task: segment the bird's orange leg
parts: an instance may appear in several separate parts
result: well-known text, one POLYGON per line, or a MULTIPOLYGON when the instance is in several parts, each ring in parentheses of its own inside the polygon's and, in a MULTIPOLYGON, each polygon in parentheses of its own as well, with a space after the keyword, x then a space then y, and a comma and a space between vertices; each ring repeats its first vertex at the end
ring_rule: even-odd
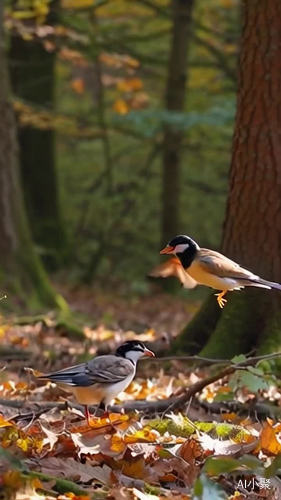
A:
POLYGON ((215 294, 217 297, 217 301, 219 305, 220 308, 222 309, 227 301, 227 299, 223 298, 224 296, 227 292, 226 290, 223 291, 217 294, 215 294))

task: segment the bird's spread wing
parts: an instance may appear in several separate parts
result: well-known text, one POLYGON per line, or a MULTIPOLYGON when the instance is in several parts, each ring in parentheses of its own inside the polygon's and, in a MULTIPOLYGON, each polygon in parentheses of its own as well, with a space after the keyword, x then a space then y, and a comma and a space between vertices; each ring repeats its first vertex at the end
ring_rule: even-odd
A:
POLYGON ((180 261, 177 257, 172 257, 161 264, 155 267, 149 274, 149 276, 154 277, 160 277, 164 278, 174 276, 179 279, 182 284, 184 288, 192 289, 198 284, 184 269, 180 261))
POLYGON ((50 380, 57 383, 61 383, 76 387, 85 387, 97 384, 110 384, 119 382, 125 379, 130 374, 134 368, 131 362, 123 358, 112 355, 106 355, 104 356, 99 356, 86 363, 79 364, 56 372, 50 373, 38 378, 50 380))
POLYGON ((228 258, 218 252, 207 249, 201 248, 198 252, 196 258, 202 268, 206 271, 217 276, 221 277, 225 277, 237 279, 256 279, 259 277, 247 270, 241 267, 235 262, 228 258))

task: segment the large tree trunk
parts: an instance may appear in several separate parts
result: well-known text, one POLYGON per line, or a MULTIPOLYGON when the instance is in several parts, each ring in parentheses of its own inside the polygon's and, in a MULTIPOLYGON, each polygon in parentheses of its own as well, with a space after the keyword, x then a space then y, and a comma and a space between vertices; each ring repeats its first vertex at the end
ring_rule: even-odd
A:
MULTIPOLYGON (((56 168, 55 163, 55 134, 53 130, 45 130, 29 126, 18 128, 18 135, 20 154, 20 163, 26 208, 34 240, 42 250, 42 255, 46 264, 51 268, 58 267, 62 260, 65 247, 65 234, 61 218, 58 196, 56 168)), ((12 88, 16 96, 30 104, 41 107, 54 108, 54 88, 55 52, 49 52, 43 47, 42 42, 36 39, 27 41, 15 33, 11 38, 10 55, 10 67, 12 88)), ((51 24, 55 21, 57 2, 56 0, 50 4, 50 12, 46 22, 51 24)))
POLYGON ((10 306, 15 303, 15 299, 19 299, 21 305, 55 307, 59 306, 60 308, 65 306, 63 299, 56 295, 49 283, 46 275, 38 258, 34 252, 29 229, 25 214, 18 169, 18 154, 15 122, 12 107, 9 98, 9 88, 8 75, 5 56, 3 26, 3 3, 0 1, 0 214, 0 268, 1 290, 8 293, 8 302, 10 306))
MULTIPOLYGON (((190 35, 193 0, 172 0, 171 4, 173 16, 173 21, 171 47, 169 57, 168 74, 165 101, 165 106, 168 111, 183 111, 185 98, 187 69, 187 58, 190 35)), ((163 178, 162 201, 162 244, 167 243, 172 236, 177 233, 180 225, 179 216, 180 178, 180 164, 181 146, 183 133, 170 125, 167 125, 164 132, 163 149, 163 178)))
MULTIPOLYGON (((230 176, 230 184, 223 238, 222 250, 225 254, 266 279, 281 282, 281 110, 281 5, 279 0, 245 0, 244 5, 244 23, 239 70, 239 81, 237 111, 230 176)), ((228 295, 228 303, 222 312, 218 309, 214 311, 214 298, 209 299, 202 310, 175 343, 175 350, 184 347, 188 350, 198 339, 198 331, 201 336, 194 351, 204 347, 202 352, 206 355, 227 357, 239 352, 245 352, 256 346, 261 351, 280 350, 281 338, 281 292, 253 289, 240 292, 234 292, 228 295), (208 324, 203 320, 209 318, 208 324)))

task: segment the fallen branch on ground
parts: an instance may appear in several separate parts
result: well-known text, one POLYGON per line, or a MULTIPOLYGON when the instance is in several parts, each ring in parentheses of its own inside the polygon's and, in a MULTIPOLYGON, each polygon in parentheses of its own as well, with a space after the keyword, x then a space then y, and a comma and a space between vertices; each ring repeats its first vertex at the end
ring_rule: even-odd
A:
MULTIPOLYGON (((186 389, 182 395, 169 398, 157 401, 148 401, 144 400, 136 401, 130 401, 126 402, 122 405, 114 405, 110 407, 110 410, 114 412, 119 412, 122 410, 126 412, 137 411, 142 412, 146 414, 163 413, 184 407, 189 400, 196 394, 202 391, 207 386, 229 375, 233 374, 236 370, 243 369, 249 366, 253 366, 262 361, 267 361, 272 360, 281 356, 281 352, 247 358, 242 361, 235 364, 230 360, 225 361, 230 364, 214 375, 198 381, 186 389)), ((30 409, 30 405, 34 405, 35 411, 45 410, 47 411, 53 408, 62 409, 66 409, 66 403, 39 402, 22 400, 8 400, 0 399, 0 405, 19 409, 24 408, 30 409)), ((70 406, 83 411, 82 406, 70 403, 70 406)))

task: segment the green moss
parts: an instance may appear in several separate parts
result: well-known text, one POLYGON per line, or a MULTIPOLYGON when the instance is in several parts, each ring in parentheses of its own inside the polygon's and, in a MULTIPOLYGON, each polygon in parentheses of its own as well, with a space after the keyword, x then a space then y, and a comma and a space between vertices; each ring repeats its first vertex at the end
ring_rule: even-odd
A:
POLYGON ((161 489, 151 485, 147 483, 145 483, 144 488, 145 493, 146 493, 150 495, 154 495, 158 497, 161 495, 161 489))
POLYGON ((200 354, 209 357, 220 357, 231 358, 233 355, 247 352, 252 349, 253 345, 256 345, 256 341, 263 324, 264 318, 265 300, 260 291, 253 289, 239 292, 232 292, 228 294, 228 302, 224 308, 216 327, 205 346, 202 350, 200 354))
POLYGON ((229 439, 230 437, 235 438, 238 434, 242 432, 242 428, 241 427, 226 423, 221 423, 215 424, 217 423, 203 422, 196 422, 196 427, 203 432, 204 432, 211 435, 212 437, 216 438, 229 439))
POLYGON ((249 435, 248 431, 239 426, 226 423, 202 422, 198 421, 194 422, 195 426, 191 425, 188 418, 183 417, 182 423, 178 424, 170 419, 156 419, 149 422, 149 426, 158 431, 162 436, 166 431, 176 436, 188 437, 194 433, 194 426, 200 431, 210 435, 214 438, 227 439, 233 439, 237 442, 241 442, 245 440, 245 437, 249 435))
POLYGON ((190 424, 188 419, 183 418, 182 425, 176 423, 170 419, 156 419, 149 422, 149 426, 153 429, 157 430, 162 436, 166 431, 173 435, 178 436, 187 437, 194 433, 194 427, 190 424))

